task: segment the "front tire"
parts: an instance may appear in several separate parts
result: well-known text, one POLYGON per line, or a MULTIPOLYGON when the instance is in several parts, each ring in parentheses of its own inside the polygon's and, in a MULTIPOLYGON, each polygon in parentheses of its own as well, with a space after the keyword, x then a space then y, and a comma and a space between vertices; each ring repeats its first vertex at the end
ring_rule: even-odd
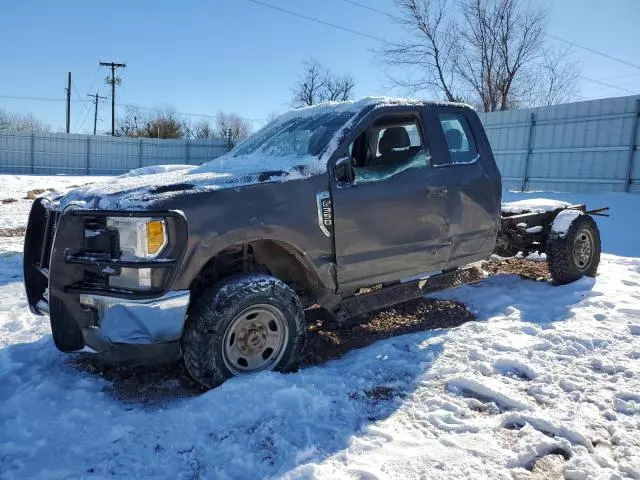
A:
POLYGON ((182 340, 183 359, 188 373, 198 382, 208 388, 215 387, 231 377, 263 370, 287 371, 294 367, 298 361, 306 343, 306 323, 303 309, 297 294, 279 279, 263 274, 250 274, 232 277, 222 281, 202 294, 189 314, 182 340))
POLYGON ((595 277, 600 260, 601 248, 601 242, 598 228, 592 217, 583 213, 574 218, 565 234, 551 232, 547 241, 547 248, 546 252, 548 265, 551 276, 556 284, 566 284, 574 281, 583 276, 595 277))

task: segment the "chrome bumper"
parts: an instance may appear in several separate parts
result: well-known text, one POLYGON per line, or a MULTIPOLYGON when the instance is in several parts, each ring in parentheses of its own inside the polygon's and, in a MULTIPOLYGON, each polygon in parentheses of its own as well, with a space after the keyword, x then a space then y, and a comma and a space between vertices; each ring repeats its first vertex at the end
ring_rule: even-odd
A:
POLYGON ((118 344, 135 344, 139 345, 160 343, 178 340, 182 335, 187 309, 191 293, 187 290, 169 292, 161 297, 148 300, 134 300, 105 296, 84 294, 79 296, 81 305, 96 310, 98 317, 98 325, 92 333, 100 339, 99 343, 118 344))

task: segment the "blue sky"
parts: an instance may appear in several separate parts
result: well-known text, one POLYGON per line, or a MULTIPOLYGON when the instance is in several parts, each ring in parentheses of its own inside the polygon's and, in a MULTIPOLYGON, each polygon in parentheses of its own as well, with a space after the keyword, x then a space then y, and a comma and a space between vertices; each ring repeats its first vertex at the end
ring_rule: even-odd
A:
MULTIPOLYGON (((1 96, 63 98, 67 72, 72 71, 74 86, 72 112, 72 132, 88 132, 91 126, 91 104, 77 101, 87 100, 86 93, 109 93, 104 81, 107 71, 98 67, 98 61, 124 62, 128 66, 119 72, 124 80, 116 95, 118 103, 155 107, 172 106, 178 111, 213 115, 220 110, 236 112, 255 121, 257 127, 267 115, 288 109, 291 92, 304 59, 314 57, 337 73, 350 72, 356 80, 356 96, 402 94, 389 88, 374 50, 382 46, 379 42, 337 30, 242 0, 125 2, 5 0, 0 10, 0 39, 2 43, 0 86, 0 107, 10 111, 34 114, 56 129, 64 127, 64 102, 8 99, 1 96)), ((544 2, 551 10, 549 33, 640 65, 637 23, 640 13, 640 0, 532 0, 544 2)), ((338 0, 263 0, 275 5, 393 41, 402 37, 402 30, 387 17, 338 0)), ((573 57, 582 64, 582 76, 640 92, 640 70, 574 47, 573 57)), ((599 98, 624 95, 629 93, 581 79, 580 97, 599 98)), ((394 12, 393 0, 359 0, 375 8, 394 12)), ((109 106, 104 102, 100 115, 99 131, 107 131, 110 125, 109 106)))

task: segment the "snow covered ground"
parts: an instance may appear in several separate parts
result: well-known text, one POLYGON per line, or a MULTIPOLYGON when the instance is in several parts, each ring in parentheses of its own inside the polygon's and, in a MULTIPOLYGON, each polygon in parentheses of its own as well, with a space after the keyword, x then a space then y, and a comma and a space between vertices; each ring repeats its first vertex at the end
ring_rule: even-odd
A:
MULTIPOLYGON (((587 201, 590 207, 612 206, 612 218, 599 220, 605 250, 597 279, 586 279, 561 287, 521 279, 514 275, 496 275, 479 284, 440 293, 438 297, 463 301, 479 319, 458 327, 399 336, 352 352, 338 360, 287 375, 268 372, 231 380, 218 388, 194 398, 170 398, 153 406, 113 398, 107 379, 82 368, 54 348, 47 319, 29 314, 22 286, 21 237, 0 244, 0 478, 289 478, 364 479, 387 478, 640 478, 640 245, 637 241, 640 197, 620 194, 574 195, 505 193, 507 201, 540 196, 577 203, 587 201)), ((21 198, 32 188, 59 188, 88 181, 73 177, 17 177, 0 175, 1 197, 21 198)), ((0 203, 0 228, 25 226, 29 202, 0 203)))

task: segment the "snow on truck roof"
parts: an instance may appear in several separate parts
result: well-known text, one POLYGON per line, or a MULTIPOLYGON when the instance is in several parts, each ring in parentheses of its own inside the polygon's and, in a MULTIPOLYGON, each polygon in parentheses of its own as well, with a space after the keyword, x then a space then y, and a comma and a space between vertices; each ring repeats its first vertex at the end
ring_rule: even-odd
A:
POLYGON ((279 121, 302 116, 315 116, 329 113, 333 114, 347 112, 357 113, 369 107, 402 106, 414 107, 417 106, 460 106, 472 108, 468 105, 460 103, 432 101, 426 100, 401 98, 380 96, 372 96, 362 98, 358 100, 351 100, 339 102, 332 101, 324 102, 315 105, 302 107, 291 109, 275 119, 275 121, 279 121))

